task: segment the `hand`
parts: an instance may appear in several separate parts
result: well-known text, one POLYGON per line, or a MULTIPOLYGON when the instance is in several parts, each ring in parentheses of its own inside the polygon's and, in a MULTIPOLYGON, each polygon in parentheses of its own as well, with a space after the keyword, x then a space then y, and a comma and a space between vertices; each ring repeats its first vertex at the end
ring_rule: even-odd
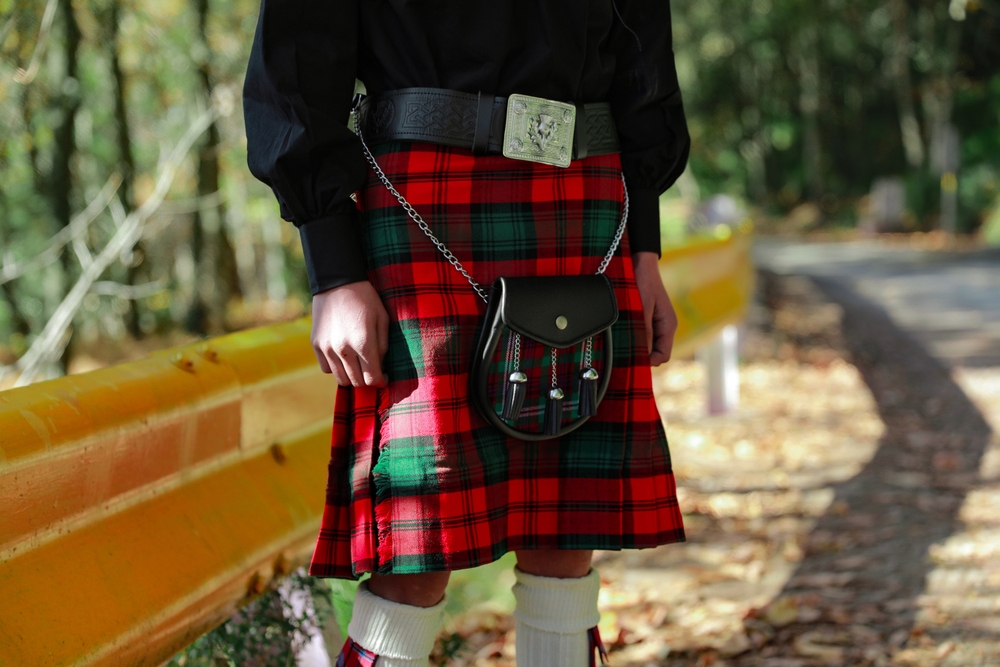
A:
POLYGON ((312 299, 312 344, 320 366, 324 373, 332 373, 339 385, 361 387, 385 387, 389 383, 383 372, 381 361, 388 349, 388 334, 389 316, 378 294, 369 281, 348 284, 318 293, 312 299))
POLYGON ((658 265, 658 255, 653 252, 637 252, 632 255, 635 276, 642 304, 651 366, 658 366, 670 359, 678 321, 670 299, 663 284, 658 265))

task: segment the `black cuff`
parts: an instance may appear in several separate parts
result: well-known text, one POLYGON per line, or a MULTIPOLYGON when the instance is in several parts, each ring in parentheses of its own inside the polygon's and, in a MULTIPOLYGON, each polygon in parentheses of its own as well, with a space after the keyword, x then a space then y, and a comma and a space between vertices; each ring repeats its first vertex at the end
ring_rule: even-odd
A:
POLYGON ((299 229, 311 292, 314 296, 320 292, 346 284, 368 280, 366 261, 358 225, 357 212, 353 209, 350 213, 316 219, 300 225, 299 229))
POLYGON ((630 250, 632 254, 643 251, 654 252, 661 256, 661 244, 659 210, 659 193, 654 189, 636 189, 628 191, 629 199, 629 217, 627 225, 630 250))

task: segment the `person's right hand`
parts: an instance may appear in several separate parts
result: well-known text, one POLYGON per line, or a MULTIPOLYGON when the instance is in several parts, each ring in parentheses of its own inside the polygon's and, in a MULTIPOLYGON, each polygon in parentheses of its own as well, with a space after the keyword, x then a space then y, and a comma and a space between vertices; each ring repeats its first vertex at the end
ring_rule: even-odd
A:
POLYGON ((312 299, 312 344, 322 371, 333 374, 339 385, 360 387, 385 387, 389 383, 382 370, 382 360, 388 349, 388 334, 389 316, 378 294, 370 282, 365 281, 347 284, 318 293, 312 299))

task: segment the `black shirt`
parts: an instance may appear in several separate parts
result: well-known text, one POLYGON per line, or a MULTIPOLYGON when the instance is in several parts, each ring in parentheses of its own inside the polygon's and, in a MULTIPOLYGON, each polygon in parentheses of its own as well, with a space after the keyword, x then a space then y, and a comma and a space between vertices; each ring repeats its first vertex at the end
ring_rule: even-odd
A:
POLYGON ((357 211, 350 195, 364 185, 368 168, 359 143, 347 124, 356 77, 373 93, 409 87, 432 87, 502 96, 518 93, 573 103, 610 102, 621 142, 623 168, 630 197, 629 236, 632 252, 660 250, 658 196, 678 178, 686 162, 690 144, 673 60, 669 0, 263 0, 243 90, 250 171, 271 186, 279 202, 282 216, 300 229, 312 294, 341 285, 367 279, 357 211))

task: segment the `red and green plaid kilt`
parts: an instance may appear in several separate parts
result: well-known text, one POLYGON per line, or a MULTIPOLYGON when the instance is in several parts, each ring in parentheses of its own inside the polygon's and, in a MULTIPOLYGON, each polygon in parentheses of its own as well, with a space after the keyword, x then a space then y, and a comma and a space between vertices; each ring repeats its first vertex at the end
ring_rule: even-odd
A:
MULTIPOLYGON (((485 304, 409 218, 395 199, 372 173, 360 196, 369 274, 390 315, 390 343, 386 361, 388 388, 341 388, 337 394, 326 508, 309 572, 314 576, 356 578, 366 571, 384 574, 451 570, 483 565, 517 549, 603 549, 646 548, 685 539, 666 438, 654 401, 641 306, 626 240, 606 272, 614 287, 621 316, 613 327, 614 367, 609 389, 595 417, 562 439, 531 443, 504 437, 478 415, 468 400, 468 368, 485 304)), ((594 274, 608 249, 620 219, 623 192, 618 155, 588 157, 565 169, 427 144, 379 145, 375 155, 389 178, 478 282, 488 285, 498 276, 594 274)), ((547 351, 536 345, 525 350, 523 363, 541 396, 542 375, 548 373, 547 351)), ((529 420, 542 412, 537 402, 525 408, 529 420)))

